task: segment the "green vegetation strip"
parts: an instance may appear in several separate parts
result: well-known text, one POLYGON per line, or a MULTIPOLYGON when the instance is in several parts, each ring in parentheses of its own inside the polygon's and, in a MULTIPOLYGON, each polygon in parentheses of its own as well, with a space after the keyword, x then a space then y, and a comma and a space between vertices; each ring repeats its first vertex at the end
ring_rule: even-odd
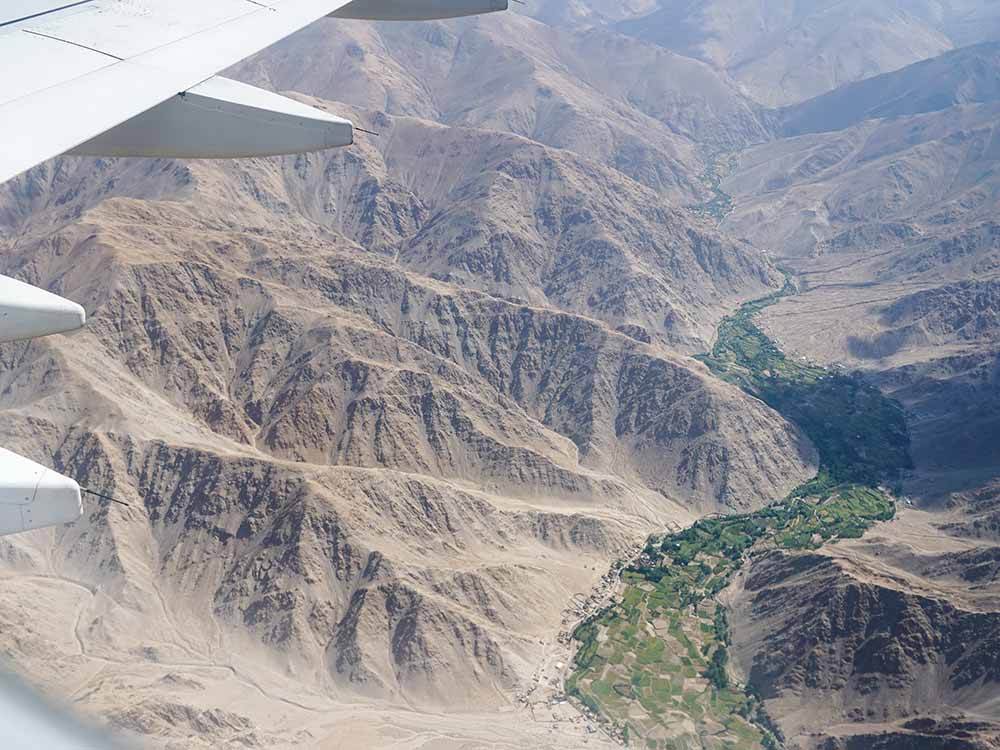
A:
POLYGON ((710 158, 705 171, 700 178, 703 188, 709 193, 710 197, 707 201, 691 206, 692 212, 698 215, 712 218, 718 225, 732 212, 734 205, 732 197, 721 189, 724 173, 728 174, 734 166, 734 157, 730 155, 717 154, 710 158))
POLYGON ((818 448, 821 468, 817 478, 795 490, 782 502, 752 513, 703 519, 684 531, 650 540, 638 562, 624 573, 625 592, 621 600, 578 626, 573 637, 581 643, 565 690, 615 726, 627 744, 658 750, 712 750, 780 747, 781 738, 754 687, 733 684, 728 668, 729 629, 724 608, 714 599, 751 555, 767 549, 809 550, 838 539, 859 537, 874 524, 894 517, 894 501, 877 486, 898 479, 910 465, 908 435, 901 408, 859 378, 789 360, 752 321, 753 315, 796 289, 789 280, 781 292, 748 304, 722 322, 713 352, 702 358, 716 374, 761 398, 800 426, 818 448))
MULTIPOLYGON (((857 375, 834 372, 808 363, 787 358, 752 320, 756 313, 797 290, 789 277, 781 291, 746 304, 735 314, 724 319, 718 329, 716 342, 710 354, 699 357, 719 378, 737 385, 759 398, 800 427, 816 446, 821 462, 820 483, 828 488, 845 482, 875 486, 882 482, 898 483, 904 472, 912 468, 909 436, 902 407, 857 375)), ((812 492, 822 488, 815 485, 806 490, 812 492)))

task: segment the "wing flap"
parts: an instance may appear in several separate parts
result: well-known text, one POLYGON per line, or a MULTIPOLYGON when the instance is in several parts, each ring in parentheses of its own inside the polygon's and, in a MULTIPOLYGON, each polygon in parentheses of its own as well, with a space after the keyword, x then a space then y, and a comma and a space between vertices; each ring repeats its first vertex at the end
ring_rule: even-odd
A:
POLYGON ((416 21, 452 18, 508 10, 508 0, 354 0, 330 15, 336 18, 391 21, 416 21))
POLYGON ((245 84, 216 76, 192 88, 185 95, 177 95, 74 149, 71 153, 98 156, 132 156, 218 158, 246 157, 309 152, 353 144, 353 127, 350 122, 288 98, 245 84))

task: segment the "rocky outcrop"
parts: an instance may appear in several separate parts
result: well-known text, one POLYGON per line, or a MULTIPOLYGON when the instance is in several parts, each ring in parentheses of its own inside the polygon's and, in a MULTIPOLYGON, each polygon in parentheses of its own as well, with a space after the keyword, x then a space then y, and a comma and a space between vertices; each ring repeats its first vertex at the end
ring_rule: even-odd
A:
POLYGON ((999 560, 995 547, 939 555, 902 558, 902 552, 875 541, 828 553, 770 553, 753 562, 734 595, 734 649, 740 664, 796 747, 946 747, 948 741, 968 741, 967 747, 991 747, 997 727, 987 722, 977 725, 975 719, 989 716, 1000 677, 1000 607, 995 595, 999 560), (965 712, 965 720, 948 719, 948 712, 965 712), (883 549, 900 559, 880 561, 883 549), (870 557, 856 561, 854 548, 870 557), (956 598, 952 588, 965 590, 956 598))

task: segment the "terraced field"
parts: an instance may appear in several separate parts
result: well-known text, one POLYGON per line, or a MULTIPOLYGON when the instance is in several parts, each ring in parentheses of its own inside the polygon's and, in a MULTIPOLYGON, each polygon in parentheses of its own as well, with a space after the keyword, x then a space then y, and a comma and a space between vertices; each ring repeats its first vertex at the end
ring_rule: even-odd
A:
POLYGON ((761 746, 765 735, 749 717, 754 713, 758 702, 738 687, 707 677, 711 662, 726 654, 724 612, 712 599, 684 608, 682 596, 670 579, 655 583, 637 573, 630 573, 623 601, 596 621, 583 626, 576 636, 585 641, 577 658, 577 669, 566 688, 592 708, 618 722, 630 744, 655 748, 722 748, 738 746, 761 746))

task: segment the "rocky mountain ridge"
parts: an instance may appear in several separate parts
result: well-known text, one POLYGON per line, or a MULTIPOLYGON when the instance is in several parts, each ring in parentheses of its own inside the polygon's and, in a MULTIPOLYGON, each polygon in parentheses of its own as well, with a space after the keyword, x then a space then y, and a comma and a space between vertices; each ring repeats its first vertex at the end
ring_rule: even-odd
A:
POLYGON ((921 537, 936 528, 933 517, 910 510, 862 542, 842 542, 818 553, 773 553, 755 561, 735 591, 726 593, 735 604, 734 636, 738 663, 780 717, 792 746, 803 748, 873 746, 938 746, 992 747, 1000 728, 992 719, 996 716, 997 629, 1000 625, 997 590, 998 550, 991 544, 967 543, 962 536, 935 545, 921 537))
POLYGON ((1000 96, 1000 89, 997 85, 997 70, 1000 63, 1000 42, 990 41, 955 50, 905 67, 901 69, 847 85, 813 99, 779 110, 778 115, 782 135, 790 137, 809 133, 841 130, 869 119, 883 119, 914 115, 944 110, 954 106, 993 102, 1000 96))

